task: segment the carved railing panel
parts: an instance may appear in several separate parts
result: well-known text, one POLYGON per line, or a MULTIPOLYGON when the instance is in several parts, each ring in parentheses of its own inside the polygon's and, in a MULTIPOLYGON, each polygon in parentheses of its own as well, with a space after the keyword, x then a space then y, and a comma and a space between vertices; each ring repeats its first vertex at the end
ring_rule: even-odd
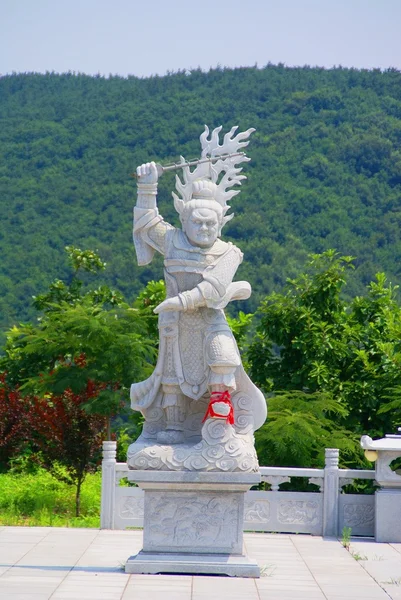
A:
POLYGON ((375 514, 375 495, 340 494, 339 499, 339 531, 341 532, 344 527, 350 527, 352 531, 352 536, 374 536, 375 514))

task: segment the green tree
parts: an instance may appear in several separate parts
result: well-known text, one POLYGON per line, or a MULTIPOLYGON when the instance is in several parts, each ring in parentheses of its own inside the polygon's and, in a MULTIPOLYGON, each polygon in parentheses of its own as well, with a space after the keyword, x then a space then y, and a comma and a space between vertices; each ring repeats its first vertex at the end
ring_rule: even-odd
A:
MULTIPOLYGON (((280 411, 286 402, 287 419, 293 418, 298 424, 298 434, 307 433, 297 406, 301 399, 306 409, 306 400, 320 397, 326 400, 319 405, 324 411, 318 419, 321 427, 324 422, 323 414, 332 412, 335 428, 328 426, 327 433, 336 431, 338 442, 342 438, 349 456, 352 449, 345 441, 351 431, 355 441, 362 434, 380 436, 393 431, 400 420, 400 410, 386 410, 386 406, 396 407, 395 401, 400 392, 401 362, 401 309, 395 298, 395 288, 387 284, 384 274, 378 274, 376 281, 370 283, 365 296, 347 302, 341 297, 341 292, 353 267, 351 258, 329 250, 320 255, 312 255, 308 272, 289 282, 286 294, 270 294, 262 303, 257 335, 249 350, 249 360, 252 378, 267 392, 283 400, 272 400, 273 411, 279 401, 280 411), (389 397, 394 401, 389 405, 389 397)), ((309 427, 309 440, 319 439, 319 431, 309 427)), ((355 445, 353 461, 359 461, 355 445)), ((275 426, 285 428, 285 420, 275 426)), ((266 431, 273 429, 271 424, 266 431)))
POLYGON ((280 466, 321 467, 324 463, 324 453, 326 447, 336 447, 341 449, 342 460, 355 456, 357 441, 354 435, 339 424, 340 419, 347 415, 347 410, 327 393, 318 393, 308 394, 298 390, 292 391, 278 391, 269 398, 269 411, 267 421, 255 434, 256 447, 260 463, 264 465, 280 466))
POLYGON ((8 333, 5 357, 1 360, 1 366, 7 373, 7 379, 10 384, 17 385, 27 393, 43 396, 47 394, 62 395, 68 390, 76 394, 82 393, 91 381, 97 388, 97 393, 90 398, 84 406, 87 411, 94 414, 106 416, 108 420, 108 437, 110 437, 110 418, 124 406, 128 388, 131 383, 147 376, 154 357, 154 344, 147 334, 146 326, 137 309, 128 305, 120 295, 106 286, 82 292, 82 280, 78 278, 79 271, 96 272, 105 266, 95 252, 66 247, 73 269, 69 284, 56 279, 47 293, 35 298, 35 307, 43 311, 37 325, 28 324, 15 327, 8 333))

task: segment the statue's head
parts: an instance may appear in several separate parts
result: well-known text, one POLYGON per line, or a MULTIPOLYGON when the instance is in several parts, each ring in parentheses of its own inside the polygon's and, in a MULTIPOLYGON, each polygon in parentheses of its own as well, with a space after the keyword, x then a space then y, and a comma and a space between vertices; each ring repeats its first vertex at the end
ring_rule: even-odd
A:
POLYGON ((205 124, 205 131, 201 134, 200 139, 202 149, 201 160, 197 161, 195 169, 191 172, 190 167, 194 163, 187 163, 181 155, 182 179, 176 174, 176 189, 178 193, 172 192, 174 200, 174 206, 180 216, 184 231, 192 244, 197 246, 210 247, 220 235, 223 226, 232 218, 234 214, 226 215, 230 208, 229 201, 240 192, 231 188, 240 184, 246 177, 240 174, 243 168, 237 165, 250 160, 242 150, 250 143, 246 140, 255 129, 251 128, 235 135, 238 126, 232 127, 229 133, 225 134, 222 144, 220 144, 219 136, 222 126, 216 128, 211 132, 209 140, 209 129, 205 124))
POLYGON ((215 199, 217 186, 209 180, 200 180, 194 182, 192 192, 192 198, 186 203, 180 216, 184 231, 192 245, 208 248, 212 246, 220 235, 223 222, 223 208, 215 199))

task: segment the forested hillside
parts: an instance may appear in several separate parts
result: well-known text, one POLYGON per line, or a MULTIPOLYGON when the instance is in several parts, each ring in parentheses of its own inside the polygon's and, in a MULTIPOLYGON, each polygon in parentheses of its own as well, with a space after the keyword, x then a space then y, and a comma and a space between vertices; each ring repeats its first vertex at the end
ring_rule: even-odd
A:
MULTIPOLYGON (((1 260, 0 285, 0 325, 3 330, 17 321, 26 320, 35 315, 30 306, 32 295, 43 292, 54 278, 66 275, 63 248, 68 245, 95 249, 108 264, 103 280, 132 298, 150 278, 161 278, 161 259, 146 268, 137 268, 131 240, 131 214, 135 196, 135 182, 129 175, 140 162, 154 159, 163 162, 175 161, 181 153, 188 159, 199 155, 199 137, 205 123, 212 127, 222 124, 226 133, 234 124, 243 129, 256 127, 248 151, 253 161, 244 167, 248 180, 232 203, 236 217, 224 229, 225 239, 233 239, 246 255, 237 277, 250 279, 255 295, 242 308, 252 311, 263 295, 281 288, 287 277, 293 277, 301 271, 307 253, 333 248, 357 257, 357 267, 346 293, 356 295, 377 271, 385 271, 393 284, 401 281, 401 72, 359 71, 351 69, 290 68, 269 65, 264 68, 215 69, 205 73, 199 70, 143 79, 111 77, 107 79, 73 74, 17 74, 0 78, 0 238, 1 260)), ((174 186, 173 175, 165 175, 160 182, 160 208, 163 216, 177 224, 171 196, 174 186)))

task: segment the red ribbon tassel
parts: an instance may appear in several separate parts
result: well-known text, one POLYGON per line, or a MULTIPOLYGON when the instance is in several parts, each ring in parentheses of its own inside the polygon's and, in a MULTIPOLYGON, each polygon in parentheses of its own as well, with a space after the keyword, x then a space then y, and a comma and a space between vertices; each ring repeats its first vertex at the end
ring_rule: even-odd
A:
POLYGON ((229 405, 230 409, 229 413, 225 418, 227 423, 234 425, 234 411, 229 391, 227 390, 223 392, 212 392, 211 397, 206 414, 205 415, 202 422, 205 422, 207 418, 212 417, 218 417, 222 418, 221 414, 214 412, 213 405, 218 402, 222 402, 229 405))

